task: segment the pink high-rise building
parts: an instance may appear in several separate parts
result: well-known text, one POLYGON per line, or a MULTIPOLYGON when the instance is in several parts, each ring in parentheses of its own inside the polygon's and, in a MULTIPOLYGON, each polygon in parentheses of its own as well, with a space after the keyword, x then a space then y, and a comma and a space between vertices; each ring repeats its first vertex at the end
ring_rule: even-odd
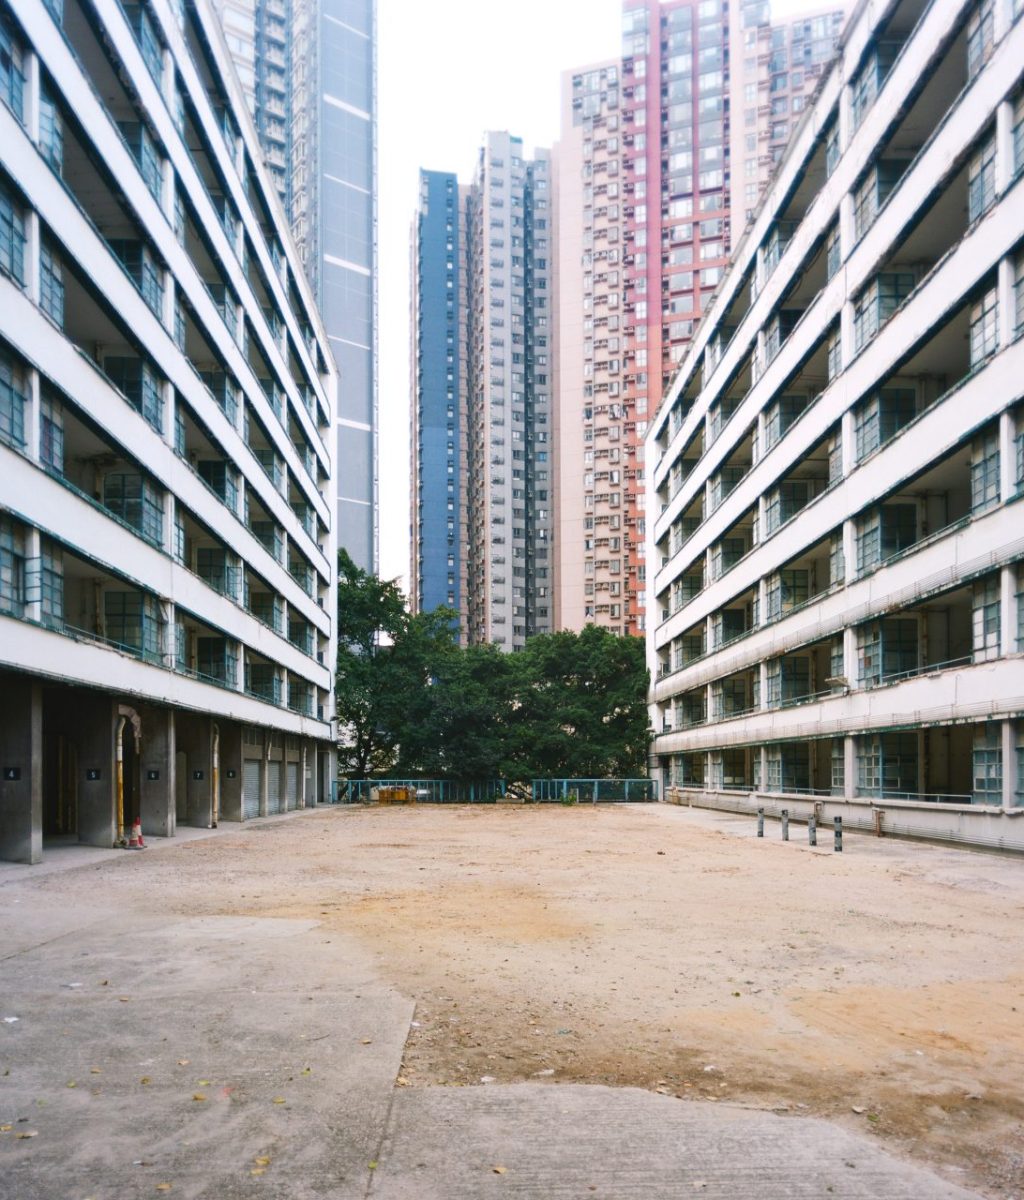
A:
POLYGON ((555 151, 557 363, 558 393, 555 416, 555 628, 576 628, 593 621, 621 634, 641 635, 646 627, 644 543, 646 522, 643 444, 649 416, 654 413, 800 115, 804 100, 835 50, 843 12, 832 9, 772 24, 767 0, 624 0, 621 57, 564 75, 561 139, 555 151))

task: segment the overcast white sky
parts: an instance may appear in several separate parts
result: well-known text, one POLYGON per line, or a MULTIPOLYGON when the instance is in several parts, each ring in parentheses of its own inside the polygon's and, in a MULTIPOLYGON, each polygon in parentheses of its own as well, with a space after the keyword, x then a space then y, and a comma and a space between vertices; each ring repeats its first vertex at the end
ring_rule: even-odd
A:
MULTIPOLYGON (((464 182, 470 178, 484 131, 503 128, 522 137, 528 148, 551 145, 558 135, 561 72, 618 54, 621 0, 387 0, 378 0, 379 309, 380 503, 380 573, 384 578, 407 577, 409 552, 409 232, 416 203, 418 168, 456 171, 464 182)), ((772 10, 778 14, 819 5, 822 0, 775 0, 772 10)))

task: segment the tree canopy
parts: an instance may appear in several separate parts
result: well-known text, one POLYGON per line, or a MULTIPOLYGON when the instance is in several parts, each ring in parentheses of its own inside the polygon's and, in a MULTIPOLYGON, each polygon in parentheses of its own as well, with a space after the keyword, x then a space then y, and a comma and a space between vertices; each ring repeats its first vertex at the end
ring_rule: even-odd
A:
POLYGON ((502 777, 513 781, 541 777, 631 777, 644 774, 649 733, 646 698, 648 679, 641 638, 618 637, 597 626, 534 636, 520 653, 505 654, 492 645, 459 646, 455 611, 446 608, 410 615, 398 586, 360 570, 343 550, 339 555, 337 694, 341 772, 351 777, 444 778, 467 781, 502 777))

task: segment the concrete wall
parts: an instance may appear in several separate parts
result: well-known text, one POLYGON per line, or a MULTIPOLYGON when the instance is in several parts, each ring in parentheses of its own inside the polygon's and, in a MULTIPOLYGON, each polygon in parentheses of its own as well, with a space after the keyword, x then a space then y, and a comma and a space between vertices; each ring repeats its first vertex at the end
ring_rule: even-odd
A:
POLYGON ((176 783, 176 742, 175 715, 173 710, 152 707, 144 710, 142 716, 140 791, 140 813, 143 834, 165 837, 173 836, 176 828, 175 795, 176 783))

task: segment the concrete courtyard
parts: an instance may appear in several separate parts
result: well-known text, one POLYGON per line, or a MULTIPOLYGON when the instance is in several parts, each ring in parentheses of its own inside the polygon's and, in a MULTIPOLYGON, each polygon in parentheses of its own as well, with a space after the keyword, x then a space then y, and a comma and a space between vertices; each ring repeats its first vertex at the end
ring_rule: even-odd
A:
POLYGON ((142 854, 50 847, 40 867, 0 866, 0 892, 7 917, 0 935, 0 1196, 29 1200, 119 1200, 148 1196, 458 1200, 479 1197, 835 1197, 912 1200, 1024 1196, 1024 994, 1024 866, 1018 860, 848 834, 843 856, 805 846, 800 826, 785 845, 771 822, 762 842, 743 818, 647 806, 321 809, 156 843, 142 854))

